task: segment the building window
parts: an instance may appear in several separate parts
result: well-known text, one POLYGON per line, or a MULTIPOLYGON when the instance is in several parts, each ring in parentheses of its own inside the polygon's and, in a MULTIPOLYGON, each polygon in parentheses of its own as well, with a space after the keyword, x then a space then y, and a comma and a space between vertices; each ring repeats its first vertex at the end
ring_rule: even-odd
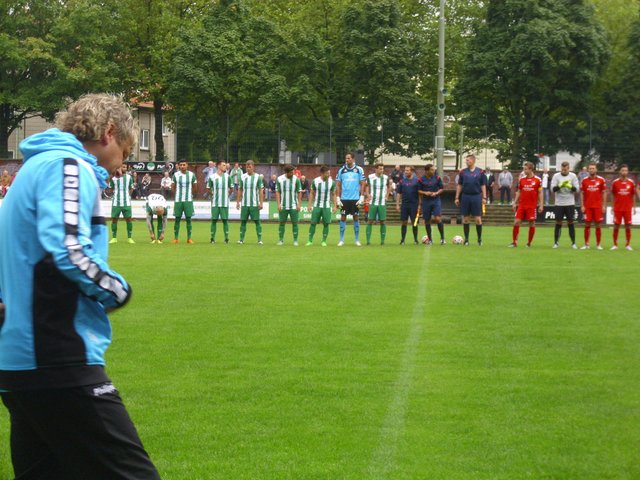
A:
POLYGON ((141 129, 140 142, 140 150, 149 150, 149 130, 147 129, 143 129, 142 131, 141 129))
POLYGON ((12 150, 8 150, 7 155, 8 159, 15 159, 15 152, 12 150))
POLYGON ((164 117, 163 115, 162 117, 162 135, 164 136, 168 136, 169 134, 169 129, 164 117))

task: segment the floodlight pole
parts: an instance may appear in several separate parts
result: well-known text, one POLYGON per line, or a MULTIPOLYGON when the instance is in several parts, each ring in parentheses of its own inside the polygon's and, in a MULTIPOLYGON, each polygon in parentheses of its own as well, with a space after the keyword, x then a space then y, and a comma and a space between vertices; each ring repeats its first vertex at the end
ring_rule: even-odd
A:
POLYGON ((439 35, 439 57, 438 80, 436 135, 435 142, 437 172, 442 175, 443 171, 443 161, 445 144, 444 127, 445 110, 446 106, 445 101, 445 95, 447 92, 445 86, 445 26, 446 22, 445 17, 445 8, 446 0, 440 0, 439 35))

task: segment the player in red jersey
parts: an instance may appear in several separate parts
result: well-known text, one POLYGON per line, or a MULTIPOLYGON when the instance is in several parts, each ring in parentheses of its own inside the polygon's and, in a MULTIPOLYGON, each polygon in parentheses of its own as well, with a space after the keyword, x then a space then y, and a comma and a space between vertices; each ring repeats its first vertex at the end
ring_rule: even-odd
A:
POLYGON ((530 247, 535 234, 535 223, 537 212, 543 212, 543 196, 542 183, 540 179, 534 175, 534 165, 531 161, 524 164, 524 175, 519 181, 513 206, 514 211, 516 212, 513 230, 513 242, 508 246, 513 248, 518 246, 518 238, 521 222, 526 219, 529 223, 529 230, 527 247, 530 247))
POLYGON ((585 250, 590 248, 590 236, 591 224, 595 222, 597 249, 602 251, 601 240, 601 224, 604 219, 604 213, 606 210, 606 202, 607 194, 606 183, 604 179, 597 175, 597 167, 595 163, 591 163, 588 167, 588 172, 589 176, 583 179, 581 185, 581 210, 584 215, 585 227, 584 232, 585 244, 581 249, 585 250))
POLYGON ((625 225, 626 243, 626 250, 632 251, 630 244, 631 235, 632 213, 635 213, 635 184, 628 177, 629 170, 627 165, 623 164, 619 170, 620 177, 613 182, 611 188, 613 199, 614 222, 613 239, 614 244, 610 250, 618 250, 618 244, 619 228, 623 221, 625 225))

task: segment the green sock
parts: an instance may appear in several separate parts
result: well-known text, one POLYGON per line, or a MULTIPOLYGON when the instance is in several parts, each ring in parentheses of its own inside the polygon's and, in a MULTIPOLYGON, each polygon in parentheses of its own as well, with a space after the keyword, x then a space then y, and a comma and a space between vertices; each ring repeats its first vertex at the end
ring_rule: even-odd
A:
POLYGON ((381 236, 381 243, 384 243, 385 241, 386 234, 387 228, 386 224, 381 224, 380 228, 381 236))
POLYGON ((329 224, 324 224, 323 229, 323 241, 326 241, 327 238, 329 233, 329 224))
POLYGON ((285 224, 284 223, 280 223, 279 226, 279 240, 282 242, 284 239, 285 228, 285 224))
POLYGON ((128 238, 131 238, 132 236, 133 225, 131 221, 127 221, 126 224, 127 234, 128 238))
POLYGON ((178 239, 179 234, 180 230, 181 216, 180 218, 176 218, 174 226, 174 235, 175 239, 178 239))
POLYGON ((309 228, 309 242, 312 242, 314 237, 316 228, 316 224, 311 224, 309 228))
POLYGON ((117 222, 113 221, 111 225, 112 235, 114 239, 117 235, 117 222))
POLYGON ((217 220, 212 220, 211 223, 210 231, 211 233, 211 240, 215 240, 216 233, 217 229, 217 220))
POLYGON ((262 227, 260 219, 255 221, 256 227, 256 231, 258 239, 258 241, 261 241, 262 239, 262 227))
POLYGON ((299 232, 299 228, 298 223, 294 223, 292 226, 294 242, 298 240, 299 232))
POLYGON ((367 243, 370 243, 372 232, 372 224, 370 223, 368 223, 366 227, 366 239, 367 243))
POLYGON ((247 221, 245 220, 243 221, 241 221, 240 232, 240 241, 244 241, 246 231, 246 227, 247 221))
POLYGON ((191 218, 189 217, 186 218, 187 234, 187 239, 191 239, 192 231, 192 227, 191 218))
POLYGON ((228 241, 229 237, 229 231, 228 220, 222 220, 223 224, 223 229, 225 240, 228 241))

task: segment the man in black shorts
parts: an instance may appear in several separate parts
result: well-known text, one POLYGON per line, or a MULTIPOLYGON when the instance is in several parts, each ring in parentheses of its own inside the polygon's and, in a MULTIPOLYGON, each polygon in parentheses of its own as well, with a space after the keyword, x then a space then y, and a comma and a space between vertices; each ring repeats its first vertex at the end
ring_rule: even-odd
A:
POLYGON ((574 173, 570 171, 570 164, 564 161, 561 165, 561 171, 557 173, 552 177, 551 188, 555 195, 555 206, 554 211, 556 223, 555 226, 553 249, 558 248, 563 219, 566 218, 572 246, 573 249, 577 249, 575 241, 575 227, 574 222, 576 213, 575 200, 575 194, 579 188, 579 182, 578 178, 574 173))
POLYGON ((359 239, 359 206, 363 205, 364 201, 365 178, 363 169, 355 164, 355 159, 352 153, 347 153, 345 159, 345 165, 340 168, 336 177, 336 185, 337 207, 341 209, 340 234, 340 240, 337 246, 343 246, 346 227, 346 223, 347 215, 352 215, 353 219, 355 242, 355 246, 361 246, 359 239))
MULTIPOLYGON (((400 218, 402 223, 401 230, 401 245, 404 245, 409 221, 413 224, 416 218, 418 210, 420 183, 414 172, 414 167, 410 166, 406 166, 404 172, 404 176, 398 184, 396 191, 396 209, 400 214, 400 218)), ((414 238, 414 244, 418 245, 418 227, 413 225, 412 229, 414 238)))

